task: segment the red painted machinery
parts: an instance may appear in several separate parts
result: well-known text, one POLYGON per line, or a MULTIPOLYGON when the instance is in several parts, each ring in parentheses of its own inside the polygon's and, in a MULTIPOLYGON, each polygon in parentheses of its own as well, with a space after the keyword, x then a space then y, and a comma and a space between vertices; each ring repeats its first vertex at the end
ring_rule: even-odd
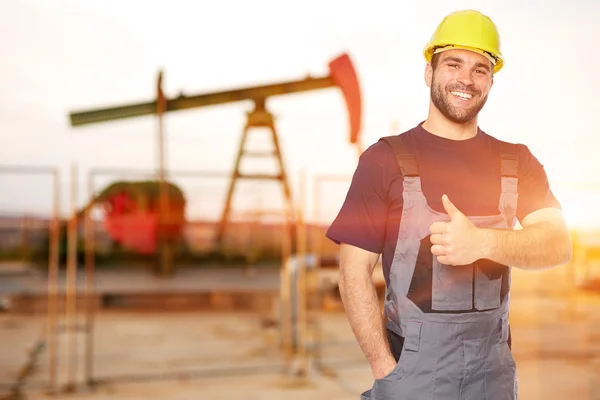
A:
POLYGON ((155 181, 143 181, 141 182, 117 182, 104 189, 95 200, 95 204, 103 206, 105 212, 104 227, 112 239, 124 247, 137 253, 149 255, 155 253, 160 233, 165 234, 165 240, 172 243, 180 240, 185 220, 185 201, 182 191, 172 183, 168 185, 168 207, 164 227, 159 225, 159 183, 155 181))

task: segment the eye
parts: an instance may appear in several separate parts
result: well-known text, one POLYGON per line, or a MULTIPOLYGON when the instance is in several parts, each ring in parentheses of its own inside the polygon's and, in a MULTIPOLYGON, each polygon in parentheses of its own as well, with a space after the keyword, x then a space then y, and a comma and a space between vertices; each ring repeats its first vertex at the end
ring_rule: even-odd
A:
POLYGON ((460 67, 459 66, 459 65, 455 63, 451 63, 453 64, 448 64, 449 67, 454 68, 460 67))

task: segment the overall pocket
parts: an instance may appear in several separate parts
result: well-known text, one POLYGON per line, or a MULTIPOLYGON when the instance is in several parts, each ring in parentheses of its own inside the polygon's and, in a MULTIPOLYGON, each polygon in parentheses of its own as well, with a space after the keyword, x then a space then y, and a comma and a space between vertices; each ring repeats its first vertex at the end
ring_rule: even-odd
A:
POLYGON ((498 308, 501 304, 508 291, 509 273, 509 269, 507 266, 485 259, 475 262, 475 308, 480 311, 498 308))
POLYGON ((467 312, 474 311, 473 302, 473 264, 461 266, 450 266, 439 263, 431 252, 431 245, 430 235, 421 240, 420 246, 407 296, 415 305, 425 313, 454 312, 467 312))
POLYGON ((465 311, 472 310, 473 306, 473 264, 457 266, 451 266, 439 263, 437 257, 433 257, 432 296, 432 309, 439 311, 465 311))

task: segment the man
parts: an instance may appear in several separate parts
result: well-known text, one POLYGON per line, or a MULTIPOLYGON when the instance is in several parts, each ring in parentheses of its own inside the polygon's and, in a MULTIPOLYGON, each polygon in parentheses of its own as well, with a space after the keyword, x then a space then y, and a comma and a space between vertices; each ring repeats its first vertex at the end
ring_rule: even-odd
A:
POLYGON ((362 394, 362 399, 509 400, 517 398, 516 368, 510 349, 508 318, 511 268, 538 270, 566 264, 571 258, 571 242, 559 203, 553 196, 543 167, 525 145, 503 142, 483 132, 478 125, 478 114, 485 104, 492 87, 494 75, 504 66, 497 28, 488 17, 476 11, 468 10, 449 14, 439 25, 425 49, 425 82, 431 88, 428 118, 412 129, 399 135, 383 138, 362 154, 344 204, 326 235, 340 246, 339 288, 350 325, 370 365, 374 378, 373 387, 362 394), (372 279, 373 268, 381 254, 387 287, 383 321, 372 279), (513 229, 518 220, 523 229, 513 229))

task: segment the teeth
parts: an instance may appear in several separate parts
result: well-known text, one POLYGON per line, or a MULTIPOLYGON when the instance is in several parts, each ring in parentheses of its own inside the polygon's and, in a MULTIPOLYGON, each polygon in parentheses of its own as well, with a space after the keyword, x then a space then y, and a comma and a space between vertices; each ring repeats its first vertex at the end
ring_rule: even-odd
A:
POLYGON ((454 91, 450 93, 452 94, 463 99, 471 99, 472 97, 472 95, 471 94, 460 92, 454 91))

